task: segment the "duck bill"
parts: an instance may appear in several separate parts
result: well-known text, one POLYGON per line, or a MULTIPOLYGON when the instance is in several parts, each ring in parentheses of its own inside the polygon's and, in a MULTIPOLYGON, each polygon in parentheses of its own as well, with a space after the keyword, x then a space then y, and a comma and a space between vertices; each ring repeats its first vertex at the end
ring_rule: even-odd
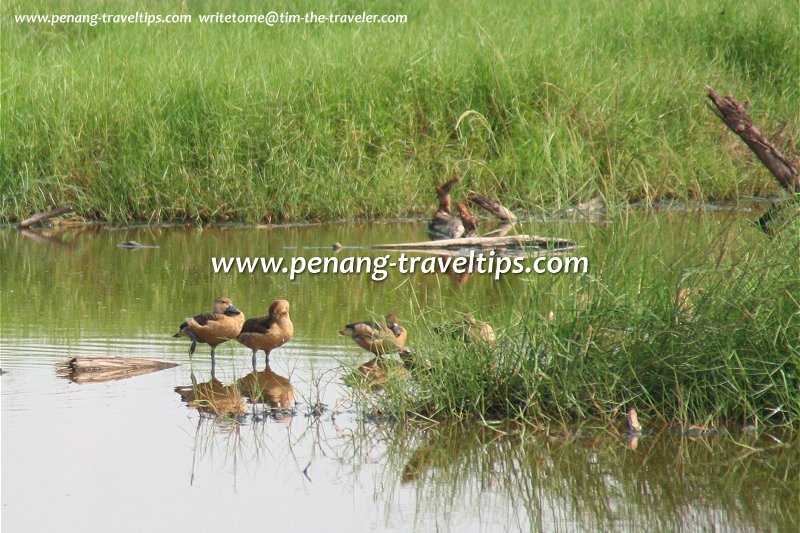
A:
POLYGON ((400 329, 398 324, 396 323, 392 323, 390 326, 391 331, 396 335, 394 336, 400 336, 400 329))
POLYGON ((241 312, 238 308, 231 304, 226 310, 226 314, 231 314, 235 315, 237 314, 241 314, 241 312))

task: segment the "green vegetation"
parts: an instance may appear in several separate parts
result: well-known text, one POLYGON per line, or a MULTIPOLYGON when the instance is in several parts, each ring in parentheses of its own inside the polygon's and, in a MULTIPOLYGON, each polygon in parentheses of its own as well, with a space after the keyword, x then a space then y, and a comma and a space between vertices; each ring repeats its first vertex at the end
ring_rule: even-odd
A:
POLYGON ((788 229, 775 240, 744 238, 741 228, 720 228, 718 223, 708 224, 705 230, 686 232, 675 249, 652 253, 643 242, 667 243, 690 226, 664 227, 656 222, 628 224, 621 216, 606 227, 594 230, 591 275, 531 277, 519 302, 490 320, 502 334, 494 346, 437 335, 435 326, 464 304, 450 304, 445 313, 428 313, 413 327, 415 358, 410 385, 399 379, 373 399, 375 410, 397 416, 420 415, 429 418, 508 418, 535 423, 570 423, 587 419, 621 423, 628 408, 636 408, 651 427, 669 424, 715 428, 726 424, 795 425, 800 421, 800 269, 800 224, 788 229))
MULTIPOLYGON (((602 193, 610 200, 652 200, 662 198, 738 198, 775 191, 771 177, 702 104, 705 82, 752 104, 751 111, 764 132, 773 135, 787 121, 779 145, 793 155, 800 118, 798 2, 607 2, 331 2, 325 7, 290 2, 280 7, 288 12, 407 13, 406 25, 295 25, 281 26, 188 24, 182 25, 16 25, 13 14, 123 12, 120 3, 95 0, 81 4, 14 0, 2 3, 2 77, 0 137, 0 219, 8 221, 70 202, 87 218, 114 221, 209 220, 274 221, 411 215, 431 212, 432 186, 453 171, 465 174, 465 187, 498 194, 514 210, 561 206, 602 193)), ((203 3, 148 2, 136 9, 153 13, 211 13, 203 3)), ((264 4, 218 1, 212 11, 261 14, 264 4)))

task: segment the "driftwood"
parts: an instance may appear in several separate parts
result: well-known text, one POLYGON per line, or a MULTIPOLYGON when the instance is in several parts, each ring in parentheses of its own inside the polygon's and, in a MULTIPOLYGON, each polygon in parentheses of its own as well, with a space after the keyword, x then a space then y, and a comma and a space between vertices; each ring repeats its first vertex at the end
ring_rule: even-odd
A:
POLYGON ((480 194, 474 191, 469 191, 468 194, 470 201, 491 213, 500 220, 513 223, 517 221, 517 217, 508 209, 498 202, 480 194))
POLYGON ((465 204, 460 203, 456 205, 464 230, 462 237, 474 237, 477 233, 477 220, 476 218, 465 204))
POLYGON ((730 96, 720 97, 712 87, 706 86, 710 103, 706 102, 709 108, 735 133, 742 139, 768 169, 784 189, 792 193, 800 193, 800 174, 794 166, 770 143, 766 139, 754 125, 745 108, 730 96))
MULTIPOLYGON (((428 226, 428 231, 431 237, 436 239, 461 237, 466 235, 465 226, 467 222, 453 215, 452 208, 452 200, 450 194, 451 189, 461 178, 455 174, 452 178, 443 184, 435 186, 439 206, 428 226)), ((465 207, 458 203, 459 213, 465 207)), ((474 233, 474 226, 471 231, 474 233)))
POLYGON ((515 236, 493 237, 474 237, 415 242, 374 245, 370 248, 396 250, 400 249, 433 250, 467 248, 523 248, 527 247, 546 248, 554 247, 558 248, 575 246, 574 242, 567 239, 525 235, 517 235, 515 236))
POLYGON ((117 247, 125 249, 155 249, 161 246, 155 245, 144 245, 139 243, 135 241, 125 241, 118 244, 117 243, 117 247))
POLYGON ((143 375, 161 370, 178 366, 174 363, 145 359, 114 356, 100 356, 84 357, 80 356, 70 359, 59 371, 59 375, 78 383, 115 381, 143 375))
POLYGON ((450 194, 450 189, 460 180, 460 176, 454 175, 453 177, 442 185, 435 186, 438 202, 439 200, 439 207, 438 212, 450 214, 452 213, 452 204, 450 194))
MULTIPOLYGON (((477 235, 477 219, 465 204, 461 203, 456 204, 456 214, 453 213, 450 190, 461 179, 456 175, 441 185, 435 186, 439 206, 428 226, 428 231, 432 238, 438 239, 470 238, 477 235)), ((500 226, 491 231, 488 235, 505 236, 518 219, 511 211, 495 200, 482 195, 474 191, 469 191, 468 195, 469 201, 492 214, 501 222, 500 226)))
POLYGON ((25 229, 52 218, 74 211, 74 206, 67 206, 58 209, 36 214, 18 223, 17 228, 20 229, 25 229))

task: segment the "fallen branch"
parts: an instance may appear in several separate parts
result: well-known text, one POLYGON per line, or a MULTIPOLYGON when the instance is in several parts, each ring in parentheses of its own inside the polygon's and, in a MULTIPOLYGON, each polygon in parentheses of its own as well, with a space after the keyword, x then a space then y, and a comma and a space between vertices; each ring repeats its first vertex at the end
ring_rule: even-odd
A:
POLYGON ((735 133, 742 139, 768 169, 784 189, 792 193, 800 193, 800 174, 790 162, 770 143, 766 139, 754 125, 745 108, 730 96, 720 97, 712 87, 706 86, 710 103, 706 102, 707 106, 735 133))
POLYGON ((514 236, 494 237, 473 237, 406 243, 383 244, 370 246, 370 248, 381 249, 407 249, 430 250, 468 248, 517 248, 532 247, 543 248, 575 246, 574 242, 567 239, 525 235, 518 235, 514 236))
POLYGON ((469 191, 468 194, 470 201, 491 213, 500 220, 510 222, 516 222, 517 218, 511 211, 499 203, 485 196, 481 195, 474 191, 469 191))
POLYGON ((54 217, 75 211, 73 206, 67 206, 42 213, 38 213, 18 223, 17 228, 20 229, 25 229, 54 217))
POLYGON ((452 212, 452 206, 450 194, 450 189, 460 180, 460 176, 454 175, 453 177, 442 185, 435 186, 435 190, 437 194, 437 198, 439 202, 439 207, 438 212, 441 212, 449 214, 452 212))
POLYGON ((461 238, 476 236, 477 230, 477 219, 470 211, 466 204, 458 203, 457 208, 464 230, 461 238))

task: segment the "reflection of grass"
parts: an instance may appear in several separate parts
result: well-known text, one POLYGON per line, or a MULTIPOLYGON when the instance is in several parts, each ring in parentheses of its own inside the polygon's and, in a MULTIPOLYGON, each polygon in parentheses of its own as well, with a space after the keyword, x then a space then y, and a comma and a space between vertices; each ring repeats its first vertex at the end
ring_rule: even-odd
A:
POLYGON ((388 439, 391 483, 400 481, 418 492, 417 521, 460 519, 461 507, 480 510, 482 521, 501 522, 506 530, 609 530, 614 529, 661 530, 708 528, 711 523, 722 529, 767 527, 778 531, 797 529, 798 449, 795 441, 779 444, 769 438, 746 437, 743 443, 729 437, 689 440, 670 432, 642 440, 636 452, 625 449, 619 439, 610 436, 566 433, 563 437, 538 433, 509 431, 472 424, 441 424, 424 427, 414 424, 397 431, 388 439))
POLYGON ((597 229, 590 276, 532 279, 514 309, 519 319, 509 319, 496 347, 436 335, 428 317, 411 329, 416 362, 410 387, 393 387, 377 399, 378 408, 403 416, 409 413, 432 417, 500 417, 535 422, 554 420, 564 422, 589 418, 620 422, 626 409, 634 406, 646 420, 709 427, 724 423, 796 424, 800 421, 800 237, 796 227, 771 240, 759 238, 745 240, 731 230, 724 238, 706 240, 696 234, 684 236, 684 243, 671 243, 678 252, 641 256, 641 239, 657 241, 666 234, 656 223, 629 225, 619 218, 606 229, 597 229))
MULTIPOLYGON (((75 203, 83 216, 109 220, 270 220, 332 218, 430 212, 432 186, 456 166, 471 189, 500 192, 513 209, 583 200, 600 191, 610 198, 733 197, 760 193, 775 187, 767 173, 745 155, 746 151, 701 104, 704 82, 753 102, 753 114, 768 135, 788 119, 783 138, 790 151, 798 128, 797 2, 772 1, 719 6, 693 0, 665 3, 630 2, 611 10, 605 2, 453 3, 393 2, 316 5, 316 11, 405 13, 410 23, 390 26, 293 25, 270 28, 242 25, 62 25, 53 27, 12 23, 14 13, 73 13, 72 2, 3 2, 0 170, 0 219, 15 219, 56 204, 75 203)), ((209 12, 204 3, 149 2, 149 13, 209 12)), ((214 12, 263 13, 263 4, 219 1, 214 12)), ((83 4, 85 12, 119 12, 119 6, 98 0, 83 4)), ((289 1, 281 9, 303 13, 308 8, 289 1)))

